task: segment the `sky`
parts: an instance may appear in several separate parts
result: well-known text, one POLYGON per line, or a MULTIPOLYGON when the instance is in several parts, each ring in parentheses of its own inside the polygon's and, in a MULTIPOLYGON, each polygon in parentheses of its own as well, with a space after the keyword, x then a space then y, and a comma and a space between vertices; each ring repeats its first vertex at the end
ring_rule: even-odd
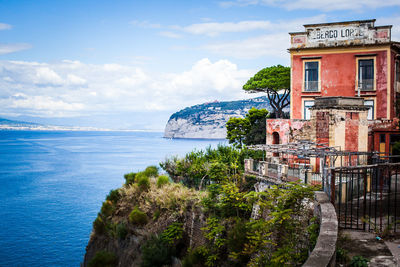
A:
POLYGON ((290 59, 287 50, 289 46, 289 32, 303 31, 303 24, 369 19, 377 18, 376 25, 392 25, 392 40, 400 41, 400 0, 264 0, 140 1, 116 0, 112 1, 70 0, 61 1, 39 0, 0 0, 0 117, 55 125, 86 126, 114 129, 137 129, 162 130, 171 114, 186 107, 216 100, 221 101, 236 100, 260 96, 243 92, 242 87, 245 82, 262 68, 278 64, 290 66, 290 59))

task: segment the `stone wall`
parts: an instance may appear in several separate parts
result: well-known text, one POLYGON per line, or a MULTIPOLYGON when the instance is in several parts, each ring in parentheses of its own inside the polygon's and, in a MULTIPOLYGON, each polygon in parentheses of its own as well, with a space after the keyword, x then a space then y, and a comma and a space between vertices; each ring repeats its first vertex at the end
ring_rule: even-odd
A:
POLYGON ((307 120, 301 120, 279 119, 267 119, 266 144, 273 144, 273 133, 275 132, 279 134, 279 143, 282 144, 293 142, 300 140, 310 140, 311 121, 307 120))
POLYGON ((315 193, 315 197, 317 204, 314 213, 319 217, 320 221, 320 230, 316 245, 310 255, 306 262, 304 263, 303 267, 318 267, 335 266, 336 260, 336 245, 338 234, 338 223, 336 213, 334 206, 330 203, 329 199, 325 192, 320 191, 315 193))

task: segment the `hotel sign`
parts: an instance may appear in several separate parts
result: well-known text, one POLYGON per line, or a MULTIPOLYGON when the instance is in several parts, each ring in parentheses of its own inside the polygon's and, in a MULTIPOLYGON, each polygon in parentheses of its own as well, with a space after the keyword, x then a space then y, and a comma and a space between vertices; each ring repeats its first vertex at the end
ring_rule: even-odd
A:
POLYGON ((370 21, 361 21, 337 23, 315 24, 305 25, 305 32, 300 32, 290 33, 291 37, 291 49, 304 48, 327 47, 358 45, 386 43, 390 42, 391 29, 391 25, 375 27, 373 19, 370 21))
POLYGON ((332 27, 312 30, 309 34, 309 41, 313 42, 326 41, 336 41, 349 40, 360 39, 364 38, 367 34, 368 29, 352 26, 354 27, 332 27))

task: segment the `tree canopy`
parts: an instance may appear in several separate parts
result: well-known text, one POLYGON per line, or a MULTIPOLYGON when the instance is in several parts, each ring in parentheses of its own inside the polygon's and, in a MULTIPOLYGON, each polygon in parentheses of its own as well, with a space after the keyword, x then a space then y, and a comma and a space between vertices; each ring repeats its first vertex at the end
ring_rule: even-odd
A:
POLYGON ((227 138, 232 145, 233 143, 236 147, 241 148, 243 144, 247 145, 258 144, 264 144, 266 136, 266 118, 269 112, 265 109, 261 109, 251 108, 244 118, 230 118, 226 124, 227 132, 227 138))
POLYGON ((243 90, 251 93, 258 92, 266 92, 271 105, 274 110, 276 117, 280 118, 284 117, 283 109, 289 105, 290 83, 290 67, 285 67, 281 65, 277 65, 275 66, 267 67, 261 70, 248 80, 244 86, 243 84, 243 90))

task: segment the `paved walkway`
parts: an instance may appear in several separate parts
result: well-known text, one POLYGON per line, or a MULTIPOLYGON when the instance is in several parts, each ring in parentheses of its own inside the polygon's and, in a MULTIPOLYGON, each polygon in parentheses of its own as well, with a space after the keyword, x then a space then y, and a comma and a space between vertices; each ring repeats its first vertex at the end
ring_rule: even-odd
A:
MULTIPOLYGON (((381 267, 385 266, 392 267, 400 266, 400 240, 390 240, 377 239, 376 235, 371 233, 359 231, 349 230, 341 230, 339 234, 338 247, 345 251, 348 257, 347 264, 355 256, 361 256, 369 260, 368 266, 375 267, 381 267)), ((337 263, 337 266, 347 266, 342 260, 342 263, 337 263)))

